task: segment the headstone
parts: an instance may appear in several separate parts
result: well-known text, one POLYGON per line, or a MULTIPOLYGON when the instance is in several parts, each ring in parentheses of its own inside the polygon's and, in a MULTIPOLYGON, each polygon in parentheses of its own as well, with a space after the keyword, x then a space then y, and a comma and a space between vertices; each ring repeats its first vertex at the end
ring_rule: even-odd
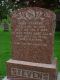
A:
POLYGON ((5 31, 9 31, 9 27, 7 23, 5 23, 3 24, 4 30, 5 31))
POLYGON ((54 39, 55 25, 55 21, 56 17, 54 13, 49 10, 41 8, 35 7, 31 7, 29 8, 22 8, 17 10, 13 12, 11 17, 12 19, 12 28, 13 26, 12 33, 12 59, 8 60, 7 63, 7 78, 11 79, 12 80, 26 80, 24 79, 29 80, 56 80, 57 78, 56 66, 56 62, 54 61, 53 63, 52 54, 53 56, 54 46, 53 48, 54 44, 54 39))
POLYGON ((26 61, 44 63, 51 63, 51 59, 53 51, 53 47, 54 31, 54 19, 55 19, 52 13, 47 10, 41 9, 37 8, 39 9, 31 9, 27 8, 29 9, 25 9, 17 10, 17 11, 13 13, 12 17, 13 25, 12 39, 13 47, 13 59, 26 61))

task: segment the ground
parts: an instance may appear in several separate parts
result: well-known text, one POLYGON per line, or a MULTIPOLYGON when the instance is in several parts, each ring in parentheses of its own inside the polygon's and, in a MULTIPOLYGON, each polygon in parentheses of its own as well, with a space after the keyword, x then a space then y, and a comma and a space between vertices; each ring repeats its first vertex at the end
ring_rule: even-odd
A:
POLYGON ((2 76, 6 75, 6 60, 8 60, 11 56, 11 37, 9 36, 11 36, 10 32, 6 32, 0 31, 0 76, 2 76))
MULTIPOLYGON (((6 61, 11 58, 11 31, 7 32, 5 32, 0 29, 0 76, 4 77, 6 74, 6 61)), ((58 66, 57 64, 58 71, 60 71, 60 52, 59 54, 60 50, 60 32, 55 32, 55 38, 54 43, 55 41, 54 46, 54 56, 57 57, 58 66)))

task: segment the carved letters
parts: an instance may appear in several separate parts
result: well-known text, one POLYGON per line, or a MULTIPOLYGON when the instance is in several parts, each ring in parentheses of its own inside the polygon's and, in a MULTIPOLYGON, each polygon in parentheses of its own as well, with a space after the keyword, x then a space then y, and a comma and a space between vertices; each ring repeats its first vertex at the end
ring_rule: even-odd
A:
POLYGON ((48 10, 41 8, 25 8, 17 10, 16 11, 12 13, 12 20, 14 25, 13 26, 13 32, 12 36, 13 34, 13 40, 12 38, 13 42, 13 56, 15 59, 22 60, 30 61, 35 62, 49 63, 51 62, 50 59, 52 55, 51 55, 53 51, 53 46, 52 48, 53 44, 53 40, 54 36, 53 31, 53 27, 54 27, 52 23, 55 23, 52 21, 56 18, 54 18, 52 12, 48 10), (15 55, 17 54, 20 55, 16 57, 15 55), (48 54, 49 56, 49 61, 48 58, 48 54), (18 49, 18 51, 14 51, 16 50, 18 49), (46 56, 42 56, 44 55, 46 54, 46 56), (24 57, 25 55, 25 59, 24 57))
POLYGON ((28 70, 15 68, 11 68, 11 75, 14 76, 18 76, 22 77, 35 79, 42 80, 49 80, 49 74, 47 73, 35 71, 28 70))

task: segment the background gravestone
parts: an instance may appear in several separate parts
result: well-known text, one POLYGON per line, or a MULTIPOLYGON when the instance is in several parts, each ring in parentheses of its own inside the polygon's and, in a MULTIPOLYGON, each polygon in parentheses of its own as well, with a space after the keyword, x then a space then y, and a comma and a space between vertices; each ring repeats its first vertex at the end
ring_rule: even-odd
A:
POLYGON ((7 23, 4 22, 3 26, 4 30, 5 31, 9 31, 9 27, 7 23))
POLYGON ((54 39, 55 25, 55 21, 56 17, 54 13, 46 9, 34 7, 35 8, 29 7, 31 8, 22 8, 17 10, 13 12, 11 18, 12 16, 12 29, 13 27, 12 32, 12 60, 11 58, 8 62, 7 60, 7 77, 9 78, 13 78, 15 80, 22 80, 26 79, 27 80, 33 80, 31 79, 36 80, 34 79, 39 80, 56 80, 57 76, 56 71, 56 63, 53 63, 53 58, 52 54, 53 56, 54 46, 53 48, 54 44, 54 39))

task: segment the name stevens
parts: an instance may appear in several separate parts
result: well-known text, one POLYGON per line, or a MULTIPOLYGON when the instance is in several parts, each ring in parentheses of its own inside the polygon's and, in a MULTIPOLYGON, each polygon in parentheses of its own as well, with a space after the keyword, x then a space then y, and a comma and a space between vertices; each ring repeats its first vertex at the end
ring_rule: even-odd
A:
POLYGON ((35 71, 28 70, 15 68, 11 68, 11 75, 16 77, 17 76, 28 78, 36 79, 43 80, 49 80, 49 74, 47 73, 35 71))

